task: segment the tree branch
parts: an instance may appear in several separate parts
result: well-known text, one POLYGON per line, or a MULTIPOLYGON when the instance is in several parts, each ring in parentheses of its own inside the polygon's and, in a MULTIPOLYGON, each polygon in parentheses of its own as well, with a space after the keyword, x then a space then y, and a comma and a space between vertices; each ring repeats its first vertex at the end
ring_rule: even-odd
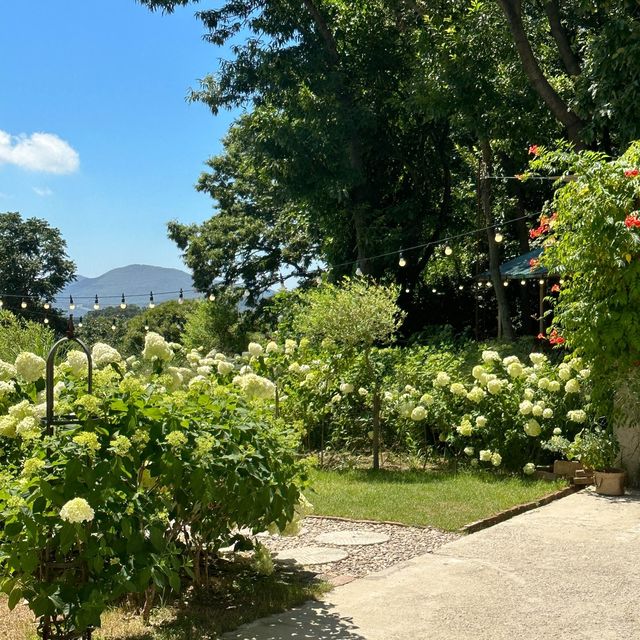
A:
POLYGON ((562 24, 558 0, 547 0, 544 5, 552 35, 556 42, 563 63, 568 73, 572 76, 576 76, 580 75, 581 71, 580 61, 572 49, 567 33, 562 24))
POLYGON ((544 101, 555 118, 566 127, 568 136, 578 150, 585 147, 582 137, 582 132, 584 125, 580 118, 573 112, 569 108, 565 101, 558 94, 545 77, 535 56, 523 25, 521 0, 497 0, 502 9, 505 16, 526 75, 533 88, 544 101))

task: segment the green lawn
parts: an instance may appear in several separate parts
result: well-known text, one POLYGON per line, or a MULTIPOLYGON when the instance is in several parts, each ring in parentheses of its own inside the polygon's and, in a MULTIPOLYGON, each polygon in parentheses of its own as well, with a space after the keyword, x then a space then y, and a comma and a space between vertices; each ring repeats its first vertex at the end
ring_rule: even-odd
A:
POLYGON ((431 526, 444 530, 452 531, 472 522, 495 514, 513 506, 533 501, 564 487, 567 483, 526 479, 517 477, 496 475, 486 472, 461 472, 457 474, 437 471, 379 471, 355 470, 347 471, 315 470, 312 475, 312 484, 307 496, 315 508, 314 514, 361 519, 393 521, 413 525, 431 526))

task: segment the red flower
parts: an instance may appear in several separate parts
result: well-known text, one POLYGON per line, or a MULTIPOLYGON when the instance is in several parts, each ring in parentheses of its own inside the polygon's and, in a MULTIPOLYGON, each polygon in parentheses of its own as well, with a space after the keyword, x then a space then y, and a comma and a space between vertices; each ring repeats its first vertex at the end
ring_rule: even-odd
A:
POLYGON ((640 174, 640 170, 636 168, 633 169, 625 170, 624 175, 629 178, 637 177, 640 174))
POLYGON ((529 260, 529 265, 530 269, 534 269, 538 267, 540 263, 539 259, 535 258, 533 258, 529 260))
POLYGON ((551 288, 551 292, 553 293, 557 293, 560 292, 560 288, 559 284, 554 284, 551 288))
POLYGON ((529 148, 528 153, 532 155, 537 156, 539 155, 539 149, 538 145, 531 145, 529 148))
POLYGON ((634 213, 627 215, 624 222, 625 226, 628 228, 640 227, 640 220, 636 211, 634 213))
POLYGON ((549 340, 550 344, 555 345, 561 345, 565 343, 566 342, 564 338, 560 335, 558 333, 556 329, 553 329, 549 337, 549 340))
POLYGON ((537 339, 541 340, 545 340, 547 339, 544 333, 539 333, 537 337, 537 339))

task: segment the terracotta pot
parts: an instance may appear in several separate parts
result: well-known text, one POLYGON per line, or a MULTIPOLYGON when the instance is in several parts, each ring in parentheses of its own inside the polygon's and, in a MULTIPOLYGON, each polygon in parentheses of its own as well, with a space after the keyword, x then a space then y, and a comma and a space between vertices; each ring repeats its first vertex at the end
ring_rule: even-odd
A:
POLYGON ((602 495, 617 496, 624 495, 625 477, 625 472, 620 469, 607 469, 604 471, 594 471, 594 483, 595 481, 596 492, 602 495))

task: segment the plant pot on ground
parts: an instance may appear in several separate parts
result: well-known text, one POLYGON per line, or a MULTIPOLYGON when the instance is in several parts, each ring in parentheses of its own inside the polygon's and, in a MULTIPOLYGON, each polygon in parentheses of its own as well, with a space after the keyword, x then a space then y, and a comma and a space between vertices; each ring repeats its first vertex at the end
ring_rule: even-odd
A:
POLYGON ((614 467, 619 451, 619 445, 612 430, 597 427, 583 429, 575 438, 569 448, 570 457, 580 461, 586 469, 593 469, 596 492, 603 495, 617 496, 624 494, 625 476, 624 470, 614 467))

